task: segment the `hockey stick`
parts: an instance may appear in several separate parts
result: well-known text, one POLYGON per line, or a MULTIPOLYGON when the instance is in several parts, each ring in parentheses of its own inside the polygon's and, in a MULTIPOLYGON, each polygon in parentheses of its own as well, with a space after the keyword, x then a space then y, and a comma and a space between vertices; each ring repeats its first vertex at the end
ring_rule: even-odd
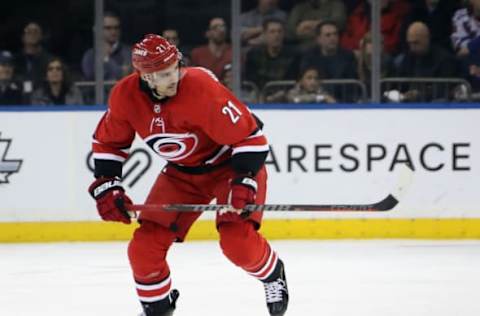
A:
MULTIPOLYGON (((252 204, 246 206, 244 210, 247 211, 302 211, 327 212, 383 212, 391 210, 400 202, 396 197, 400 197, 404 195, 412 182, 413 174, 413 170, 408 166, 404 166, 400 173, 399 179, 393 193, 388 194, 385 198, 375 203, 369 204, 262 204, 258 205, 252 204)), ((136 211, 149 212, 167 211, 184 212, 192 212, 219 211, 231 209, 231 205, 225 204, 134 204, 132 205, 127 205, 127 209, 132 213, 136 211)))
MULTIPOLYGON (((244 211, 317 211, 324 212, 347 211, 360 212, 358 211, 375 212, 379 212, 388 211, 392 209, 397 205, 398 201, 391 193, 386 197, 378 202, 370 204, 259 204, 261 205, 250 204, 245 207, 244 211)), ((154 211, 166 211, 189 212, 218 211, 232 208, 231 205, 225 204, 170 204, 139 204, 126 206, 131 211, 145 211, 149 212, 154 211)))

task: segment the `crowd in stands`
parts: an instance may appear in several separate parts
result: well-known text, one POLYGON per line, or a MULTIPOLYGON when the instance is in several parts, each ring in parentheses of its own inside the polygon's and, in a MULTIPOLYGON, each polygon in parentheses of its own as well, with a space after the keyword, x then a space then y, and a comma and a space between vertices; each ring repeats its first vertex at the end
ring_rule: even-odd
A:
MULTIPOLYGON (((371 75, 372 37, 370 30, 372 0, 312 0, 294 1, 286 12, 279 4, 279 0, 257 0, 255 6, 240 15, 242 82, 241 98, 248 102, 328 103, 345 102, 358 102, 361 92, 369 97, 371 75), (360 94, 352 94, 356 88, 360 94)), ((444 100, 465 100, 465 89, 480 94, 480 0, 379 0, 381 8, 381 25, 382 43, 381 72, 384 101, 409 102, 444 100), (459 79, 450 85, 446 82, 435 83, 434 78, 459 79)), ((88 92, 79 82, 93 82, 95 78, 95 51, 93 47, 85 51, 78 67, 82 73, 72 75, 63 57, 56 56, 46 49, 41 24, 31 21, 24 26, 21 38, 22 50, 13 52, 0 48, 0 105, 71 105, 92 104, 93 83, 88 92)), ((150 31, 160 33, 181 49, 184 65, 205 67, 211 70, 225 86, 232 87, 232 49, 229 39, 230 29, 227 17, 212 16, 205 21, 204 44, 193 48, 182 41, 178 29, 170 28, 150 31)), ((104 80, 114 82, 132 72, 130 44, 122 41, 122 22, 119 15, 106 10, 103 23, 104 80)))

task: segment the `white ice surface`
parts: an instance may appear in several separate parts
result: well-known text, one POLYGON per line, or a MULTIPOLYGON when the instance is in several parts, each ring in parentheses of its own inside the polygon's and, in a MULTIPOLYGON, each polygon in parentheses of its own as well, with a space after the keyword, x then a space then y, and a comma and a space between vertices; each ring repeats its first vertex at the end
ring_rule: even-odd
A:
MULTIPOLYGON (((306 316, 367 316, 467 316, 480 315, 480 241, 279 241, 271 243, 285 262, 291 300, 287 315, 306 316)), ((134 289, 126 255, 127 243, 114 243, 0 244, 0 316, 17 316, 136 316, 140 310, 134 289)), ((229 263, 223 256, 216 242, 188 242, 174 245, 168 257, 172 272, 173 284, 181 293, 175 316, 234 316, 267 315, 262 285, 229 263)))

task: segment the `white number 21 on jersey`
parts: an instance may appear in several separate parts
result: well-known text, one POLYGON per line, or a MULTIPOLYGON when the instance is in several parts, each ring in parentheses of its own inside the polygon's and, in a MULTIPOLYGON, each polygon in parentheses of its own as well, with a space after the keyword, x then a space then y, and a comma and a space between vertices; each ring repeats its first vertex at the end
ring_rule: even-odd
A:
POLYGON ((237 122, 242 114, 242 112, 235 106, 233 102, 229 101, 228 101, 226 107, 225 105, 222 109, 222 113, 229 116, 232 121, 233 124, 237 123, 237 122))

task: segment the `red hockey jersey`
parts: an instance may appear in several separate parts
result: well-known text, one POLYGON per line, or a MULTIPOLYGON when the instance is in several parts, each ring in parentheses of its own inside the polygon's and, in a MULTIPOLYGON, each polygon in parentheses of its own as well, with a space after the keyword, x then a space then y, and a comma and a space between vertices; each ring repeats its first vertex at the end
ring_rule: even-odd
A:
POLYGON ((143 88, 138 73, 131 74, 117 83, 111 92, 108 110, 101 119, 94 134, 93 147, 93 158, 97 160, 110 160, 122 162, 128 157, 128 152, 136 133, 161 157, 178 165, 191 166, 214 165, 234 155, 241 153, 264 153, 269 151, 267 141, 250 110, 226 88, 206 69, 194 67, 192 68, 183 68, 176 95, 165 100, 157 100, 143 88))

